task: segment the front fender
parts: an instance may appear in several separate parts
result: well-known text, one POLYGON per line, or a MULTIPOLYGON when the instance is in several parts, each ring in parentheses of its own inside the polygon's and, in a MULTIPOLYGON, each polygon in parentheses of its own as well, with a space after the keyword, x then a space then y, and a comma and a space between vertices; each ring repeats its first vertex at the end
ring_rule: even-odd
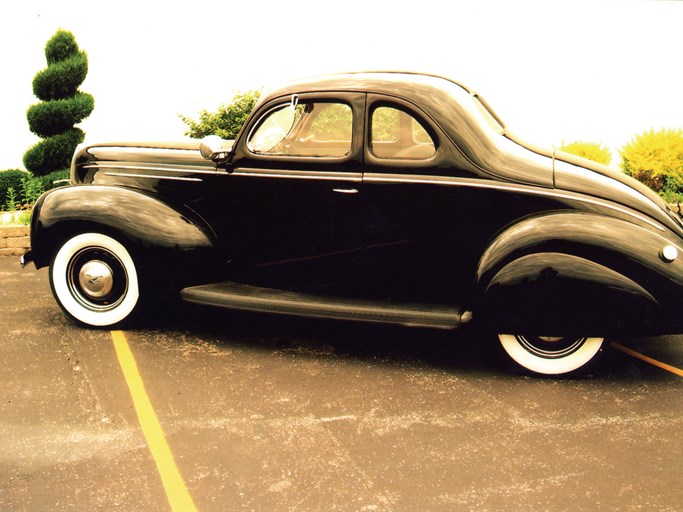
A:
POLYGON ((118 187, 82 185, 52 190, 42 196, 36 204, 33 214, 31 236, 31 243, 34 260, 38 268, 48 265, 52 255, 65 235, 84 226, 95 226, 120 234, 140 247, 182 252, 209 249, 215 247, 215 237, 212 231, 200 217, 186 207, 169 205, 155 197, 139 191, 118 187))
POLYGON ((665 245, 674 245, 682 252, 681 241, 670 232, 638 225, 619 219, 582 212, 555 212, 536 217, 530 217, 506 229, 489 245, 479 262, 476 277, 478 315, 499 332, 519 333, 524 332, 545 335, 572 333, 601 336, 617 333, 658 334, 672 329, 679 316, 676 312, 683 296, 683 261, 666 262, 659 256, 665 245))

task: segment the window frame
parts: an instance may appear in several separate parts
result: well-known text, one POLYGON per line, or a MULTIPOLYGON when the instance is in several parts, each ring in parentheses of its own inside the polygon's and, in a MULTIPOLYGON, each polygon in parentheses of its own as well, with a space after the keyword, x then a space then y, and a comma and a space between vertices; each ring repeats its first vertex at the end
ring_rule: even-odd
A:
POLYGON ((252 116, 253 121, 246 128, 240 144, 243 154, 253 160, 312 163, 318 162, 323 163, 340 163, 358 159, 363 145, 363 131, 362 127, 363 111, 365 103, 365 94, 341 92, 324 92, 320 93, 296 93, 278 97, 269 101, 260 108, 256 115, 252 116), (255 152, 249 146, 249 142, 256 131, 271 113, 291 103, 293 97, 297 97, 298 104, 307 103, 338 103, 348 106, 351 111, 351 136, 349 153, 342 156, 322 156, 300 155, 272 154, 255 152))
POLYGON ((412 103, 397 97, 377 94, 368 94, 365 117, 366 133, 364 139, 364 158, 366 163, 373 166, 390 167, 395 171, 401 168, 411 169, 416 168, 433 167, 440 164, 444 157, 443 142, 445 137, 440 129, 426 112, 412 103), (425 159, 387 158, 375 155, 372 150, 372 117, 375 111, 382 107, 394 108, 409 115, 427 132, 434 144, 434 154, 425 159))

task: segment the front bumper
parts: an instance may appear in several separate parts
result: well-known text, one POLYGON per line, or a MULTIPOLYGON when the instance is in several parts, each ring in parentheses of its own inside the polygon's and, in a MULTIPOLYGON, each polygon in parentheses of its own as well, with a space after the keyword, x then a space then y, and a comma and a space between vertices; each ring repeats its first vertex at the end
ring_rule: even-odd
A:
POLYGON ((24 254, 20 257, 20 264, 22 268, 26 268, 24 267, 29 263, 33 261, 33 258, 32 251, 29 250, 24 254))

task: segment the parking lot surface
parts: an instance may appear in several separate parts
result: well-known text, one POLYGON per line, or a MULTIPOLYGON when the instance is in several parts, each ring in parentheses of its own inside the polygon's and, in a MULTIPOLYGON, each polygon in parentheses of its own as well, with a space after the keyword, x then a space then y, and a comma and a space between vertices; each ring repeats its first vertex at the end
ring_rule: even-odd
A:
POLYGON ((499 353, 495 341, 481 335, 297 319, 199 309, 178 305, 124 333, 79 328, 67 320, 51 297, 46 270, 20 269, 16 258, 1 257, 0 266, 0 347, 3 353, 0 388, 0 510, 158 510, 243 511, 675 510, 683 508, 682 470, 683 380, 674 370, 683 368, 683 337, 615 340, 625 347, 669 366, 667 370, 613 348, 591 375, 575 380, 535 379, 517 373, 499 353))

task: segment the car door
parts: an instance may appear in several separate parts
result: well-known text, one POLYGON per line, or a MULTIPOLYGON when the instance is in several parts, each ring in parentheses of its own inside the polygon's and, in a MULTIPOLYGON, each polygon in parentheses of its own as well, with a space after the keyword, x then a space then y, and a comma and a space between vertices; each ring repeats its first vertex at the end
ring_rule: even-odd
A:
POLYGON ((469 190, 466 194, 461 187, 452 186, 452 180, 477 177, 471 167, 454 149, 450 141, 428 115, 413 104, 396 98, 369 94, 367 98, 364 189, 366 204, 366 219, 365 228, 367 240, 365 268, 368 295, 399 301, 434 303, 455 303, 462 296, 472 275, 472 268, 476 259, 476 246, 483 243, 483 233, 477 227, 480 190, 469 190))
MULTIPOLYGON (((464 121, 463 133, 445 133, 428 112, 407 100, 376 94, 367 95, 363 188, 366 206, 365 229, 367 244, 364 282, 368 285, 368 294, 399 301, 454 304, 468 302, 478 262, 485 247, 499 231, 512 222, 535 212, 563 208, 562 204, 524 183, 517 183, 497 177, 495 168, 485 169, 464 156, 454 142, 459 137, 472 137, 464 121)), ((497 162, 502 168, 515 163, 520 172, 537 173, 539 182, 546 186, 549 169, 527 159, 497 162)), ((475 145, 479 142, 473 138, 467 144, 475 145)))
POLYGON ((230 271, 246 281, 263 286, 293 289, 323 290, 337 294, 354 274, 358 255, 362 247, 362 126, 365 94, 321 93, 288 96, 273 100, 262 106, 242 132, 229 163, 218 171, 212 193, 213 216, 220 241, 229 259, 230 271))

